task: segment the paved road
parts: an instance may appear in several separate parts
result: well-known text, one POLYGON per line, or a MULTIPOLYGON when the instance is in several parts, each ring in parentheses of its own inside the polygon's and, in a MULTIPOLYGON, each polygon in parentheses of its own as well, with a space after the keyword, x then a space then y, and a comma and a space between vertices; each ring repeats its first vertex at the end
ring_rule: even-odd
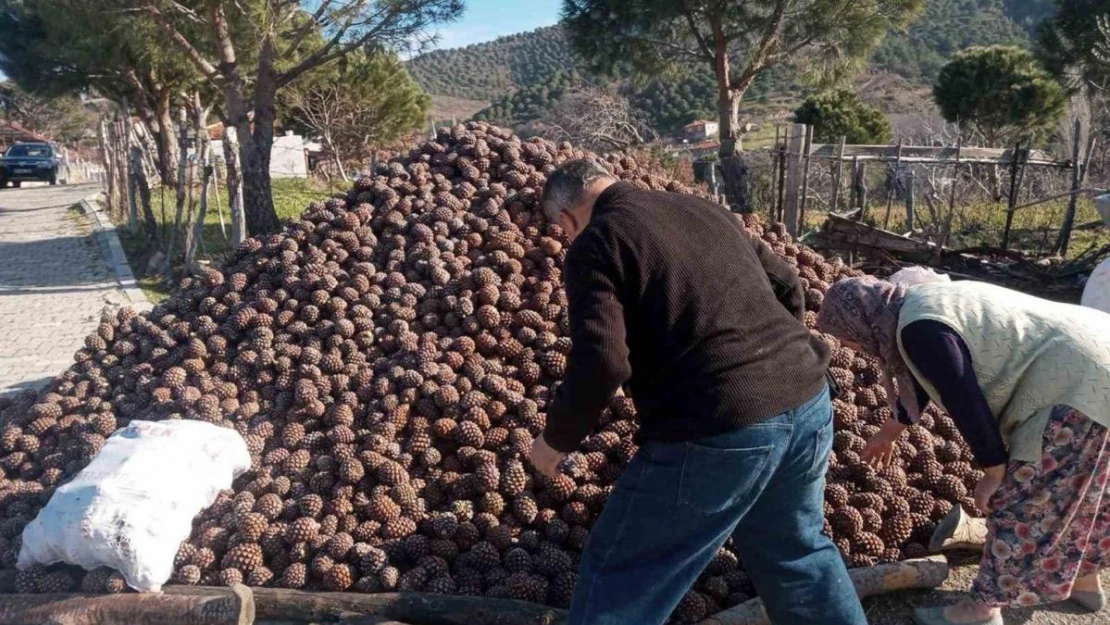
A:
POLYGON ((94 231, 86 217, 68 208, 98 191, 97 185, 32 186, 26 183, 22 189, 0 189, 0 394, 26 388, 39 388, 71 364, 74 352, 83 345, 84 337, 94 330, 105 307, 117 307, 129 303, 103 257, 94 231))

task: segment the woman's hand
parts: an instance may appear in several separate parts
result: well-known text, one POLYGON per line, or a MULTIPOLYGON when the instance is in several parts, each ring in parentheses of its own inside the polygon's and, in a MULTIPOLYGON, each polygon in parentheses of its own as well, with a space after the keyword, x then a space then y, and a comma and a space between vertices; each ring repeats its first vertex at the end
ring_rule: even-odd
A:
POLYGON ((534 440, 530 453, 530 460, 539 473, 547 477, 552 478, 558 474, 558 464, 568 455, 554 449, 547 444, 542 434, 534 440))
POLYGON ((860 455, 861 459, 880 470, 892 462, 895 454, 895 444, 898 438, 907 427, 892 418, 888 418, 883 424, 880 429, 866 444, 860 455))
POLYGON ((990 510, 989 505, 990 500, 1001 485, 1005 477, 1007 464, 1002 464, 984 469, 984 477, 979 480, 974 490, 974 499, 977 507, 982 511, 989 514, 990 510))

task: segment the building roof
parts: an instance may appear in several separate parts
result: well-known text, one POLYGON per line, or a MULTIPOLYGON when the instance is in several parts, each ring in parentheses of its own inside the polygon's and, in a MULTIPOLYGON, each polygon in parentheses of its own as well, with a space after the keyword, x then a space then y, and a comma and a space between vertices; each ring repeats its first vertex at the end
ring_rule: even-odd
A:
POLYGON ((684 126, 683 129, 693 129, 699 127, 705 126, 709 124, 716 124, 717 122, 710 120, 696 120, 684 126))
POLYGON ((15 122, 10 121, 0 120, 0 144, 4 145, 20 141, 36 141, 47 142, 50 140, 45 136, 28 129, 15 122))

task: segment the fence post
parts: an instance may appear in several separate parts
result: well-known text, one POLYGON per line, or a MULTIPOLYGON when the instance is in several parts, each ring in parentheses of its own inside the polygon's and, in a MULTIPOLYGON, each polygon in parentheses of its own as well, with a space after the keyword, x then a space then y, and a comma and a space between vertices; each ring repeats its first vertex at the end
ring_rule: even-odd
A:
POLYGON ((839 196, 841 184, 843 164, 843 159, 846 141, 846 136, 840 136, 834 175, 833 188, 830 200, 829 212, 837 212, 839 203, 839 196))
POLYGON ((807 124, 804 146, 804 150, 802 172, 802 185, 799 212, 799 220, 803 225, 805 223, 809 186, 809 178, 813 136, 813 126, 807 124))
POLYGON ((943 250, 950 235, 952 223, 955 215, 955 210, 956 194, 958 182, 960 161, 962 150, 962 137, 958 137, 957 140, 955 161, 954 165, 952 182, 950 190, 949 207, 936 247, 933 253, 933 264, 938 263, 941 259, 943 250))
POLYGON ((914 173, 911 165, 906 170, 905 198, 906 218, 906 228, 908 232, 914 231, 916 217, 914 199, 914 173))
POLYGON ((903 149, 903 140, 900 138, 897 145, 896 158, 894 169, 894 174, 893 179, 888 186, 887 193, 887 204, 883 227, 889 230, 889 225, 892 209, 894 193, 898 183, 898 179, 903 149))
POLYGON ((783 130, 781 143, 777 144, 778 154, 777 160, 778 172, 777 178, 778 188, 772 215, 771 222, 782 221, 783 217, 783 209, 785 198, 786 157, 787 147, 787 142, 790 137, 790 127, 786 126, 783 130))
POLYGON ((1082 126, 1081 121, 1077 118, 1074 123, 1073 130, 1073 145, 1071 169, 1072 177, 1071 192, 1063 223, 1054 248, 1054 252, 1062 256, 1066 256, 1074 224, 1078 198, 1078 192, 1082 183, 1081 133, 1082 126))
POLYGON ((800 184, 802 155, 805 148, 805 139, 807 132, 807 126, 803 124, 794 124, 791 128, 791 134, 786 162, 787 166, 785 186, 784 220, 788 234, 795 237, 800 230, 798 193, 800 184))
POLYGON ((859 221, 863 221, 866 215, 867 203, 866 172, 866 161, 860 161, 858 157, 853 157, 852 162, 852 198, 849 208, 859 208, 859 221))
POLYGON ((775 126, 775 138, 771 150, 771 173, 770 177, 771 187, 771 194, 770 207, 768 217, 770 223, 774 222, 776 217, 779 200, 779 156, 781 128, 777 123, 775 126))
POLYGON ((1007 201, 1007 209, 1006 218, 1001 245, 1003 250, 1007 250, 1009 245, 1009 241, 1015 209, 1017 202, 1018 194, 1020 187, 1019 174, 1022 170, 1019 165, 1024 139, 1015 144, 1011 160, 1010 185, 1007 201))

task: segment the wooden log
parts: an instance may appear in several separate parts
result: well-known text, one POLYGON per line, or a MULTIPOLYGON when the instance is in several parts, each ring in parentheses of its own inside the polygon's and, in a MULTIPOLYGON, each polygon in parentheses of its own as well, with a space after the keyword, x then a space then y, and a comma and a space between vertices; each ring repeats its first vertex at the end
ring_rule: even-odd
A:
POLYGON ((410 625, 410 624, 377 616, 354 615, 353 616, 344 617, 339 620, 340 625, 410 625))
POLYGON ((109 595, 50 594, 32 595, 7 595, 0 597, 0 625, 252 625, 255 617, 255 607, 250 589, 244 586, 235 586, 217 595, 179 595, 164 593, 123 594, 109 595))
POLYGON ((815 242, 818 247, 831 250, 850 250, 857 251, 880 250, 891 253, 909 262, 923 263, 929 261, 934 256, 934 244, 908 237, 838 215, 830 214, 822 228, 815 236, 815 242))
MULTIPOLYGON (((947 561, 942 557, 935 556, 928 558, 881 564, 864 568, 850 569, 849 574, 858 596, 863 598, 899 590, 912 589, 935 588, 947 579, 949 572, 947 561)), ((711 616, 701 621, 699 625, 771 625, 762 602, 758 597, 711 616)))
MULTIPOLYGON (((318 621, 334 621, 342 616, 357 615, 373 615, 417 625, 554 625, 565 622, 566 613, 562 610, 520 601, 413 592, 368 594, 348 593, 322 593, 270 588, 254 588, 253 592, 257 618, 271 620, 318 621)), ((165 589, 166 594, 181 595, 202 595, 223 594, 228 589, 211 587, 172 586, 165 589)))

